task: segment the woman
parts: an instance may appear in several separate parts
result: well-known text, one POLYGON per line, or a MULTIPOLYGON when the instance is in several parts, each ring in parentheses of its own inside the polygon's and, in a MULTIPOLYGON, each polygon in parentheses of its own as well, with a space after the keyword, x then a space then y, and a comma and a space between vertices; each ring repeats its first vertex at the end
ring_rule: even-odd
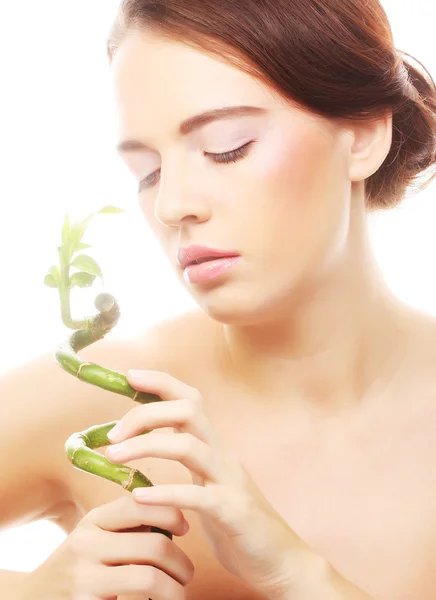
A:
MULTIPOLYGON (((20 583, 21 597, 69 597, 73 593, 82 600, 151 597, 155 600, 245 598, 384 600, 428 599, 436 594, 436 482, 433 455, 436 340, 436 320, 402 303, 387 286, 374 257, 368 237, 368 212, 396 206, 421 174, 428 175, 436 160, 435 86, 432 79, 402 59, 394 46, 387 17, 377 0, 276 2, 209 0, 125 0, 111 33, 108 47, 120 120, 120 155, 137 179, 140 207, 181 282, 202 310, 160 326, 135 348, 115 350, 106 343, 82 355, 113 367, 140 370, 128 378, 136 389, 158 393, 166 402, 126 409, 126 399, 108 399, 107 392, 85 389, 73 380, 50 424, 58 452, 48 478, 44 460, 39 470, 57 493, 56 515, 71 535, 55 555, 20 583), (70 432, 112 418, 121 419, 125 453, 107 455, 115 462, 132 462, 156 484, 147 500, 126 493, 107 481, 85 476, 62 461, 62 442, 70 432), (179 538, 172 541, 157 533, 124 531, 141 525, 168 528, 179 538), (145 428, 158 430, 146 436, 133 437, 145 428)), ((8 491, 9 511, 22 514, 30 507, 12 508, 13 493, 8 491)), ((9 478, 18 490, 18 474, 9 478)))

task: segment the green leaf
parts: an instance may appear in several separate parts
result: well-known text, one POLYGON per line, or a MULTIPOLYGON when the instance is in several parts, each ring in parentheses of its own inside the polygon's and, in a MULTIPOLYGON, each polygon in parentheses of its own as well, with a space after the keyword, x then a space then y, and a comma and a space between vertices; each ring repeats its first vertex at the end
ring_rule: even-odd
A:
POLYGON ((44 284, 49 287, 52 288, 58 288, 58 284, 56 282, 54 277, 49 273, 50 274, 47 274, 44 280, 44 284))
POLYGON ((101 214, 114 214, 125 213, 125 210, 115 206, 110 205, 104 207, 98 211, 101 214))
POLYGON ((82 239, 83 236, 88 226, 90 221, 96 213, 92 211, 84 220, 74 222, 71 227, 71 244, 72 252, 74 253, 82 239))
POLYGON ((80 242, 77 247, 74 253, 91 248, 94 246, 84 243, 80 242))
POLYGON ((57 284, 59 284, 61 280, 60 272, 58 266, 54 265, 49 269, 49 274, 51 274, 54 278, 57 284))
POLYGON ((51 287, 58 288, 61 280, 59 268, 55 265, 53 265, 49 270, 44 280, 44 284, 48 286, 49 287, 51 287))
POLYGON ((102 277, 101 268, 93 258, 87 255, 82 254, 76 257, 71 264, 71 266, 75 267, 87 273, 102 277))
POLYGON ((70 288, 78 287, 81 288, 91 287, 95 280, 97 276, 84 272, 79 272, 73 274, 70 278, 70 288))

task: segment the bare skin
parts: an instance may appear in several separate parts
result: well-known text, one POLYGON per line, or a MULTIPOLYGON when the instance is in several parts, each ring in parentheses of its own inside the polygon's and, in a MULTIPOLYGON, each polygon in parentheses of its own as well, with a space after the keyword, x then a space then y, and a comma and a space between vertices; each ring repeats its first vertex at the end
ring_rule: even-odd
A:
MULTIPOLYGON (((150 345, 150 337, 130 346, 104 341, 84 351, 84 356, 118 369, 138 368, 163 370, 199 389, 206 401, 215 426, 237 450, 257 484, 300 537, 356 585, 368 588, 376 600, 426 599, 435 595, 436 533, 433 508, 436 500, 436 480, 433 467, 434 398, 436 386, 434 371, 436 328, 435 320, 404 308, 403 320, 404 332, 403 361, 390 387, 353 410, 331 419, 319 414, 304 414, 292 405, 278 412, 266 410, 264 403, 227 378, 220 327, 202 314, 185 315, 157 328, 158 339, 150 345)), ((78 382, 61 372, 65 404, 45 431, 52 443, 42 445, 44 455, 41 459, 46 466, 40 481, 51 480, 50 495, 39 501, 45 504, 45 517, 54 521, 69 535, 89 510, 127 495, 120 487, 72 468, 63 456, 62 445, 69 432, 95 423, 121 418, 131 407, 131 401, 78 382)), ((195 565, 194 578, 186 589, 189 600, 232 598, 254 600, 261 598, 221 566, 208 547, 195 513, 184 511, 190 526, 189 533, 175 541, 195 565)), ((188 472, 181 464, 148 457, 128 463, 144 471, 155 484, 191 482, 188 472)), ((11 494, 0 501, 1 514, 13 513, 26 521, 34 519, 35 498, 11 494)), ((28 459, 21 444, 16 447, 18 465, 24 465, 28 459)), ((37 419, 42 405, 29 405, 29 419, 37 419)), ((67 572, 58 568, 51 575, 65 581, 67 572)), ((60 405, 53 397, 46 411, 60 405)))
MULTIPOLYGON (((358 586, 368 586, 377 600, 401 600, 431 597, 436 591, 436 581, 433 574, 436 561, 436 532, 434 528, 434 503, 436 499, 436 480, 433 467, 434 457, 431 442, 434 430, 434 401, 436 386, 434 371, 436 322, 432 319, 405 310, 402 323, 404 330, 401 368, 384 391, 366 399, 365 403, 342 415, 304 414, 292 405, 275 414, 252 395, 240 391, 223 370, 225 364, 219 343, 220 329, 201 315, 191 316, 178 324, 181 352, 170 373, 200 390, 206 399, 216 427, 238 451, 256 482, 297 533, 340 572, 358 586), (187 338, 191 336, 189 352, 185 354, 187 338)), ((192 531, 177 542, 195 564, 196 570, 189 597, 229 597, 236 598, 256 598, 214 562, 196 524, 195 514, 186 514, 192 531)), ((104 492, 97 479, 85 487, 80 473, 70 470, 70 489, 81 489, 85 510, 118 496, 121 492, 110 485, 104 492)), ((138 461, 138 468, 146 468, 156 483, 187 483, 189 478, 183 466, 157 459, 138 461)))

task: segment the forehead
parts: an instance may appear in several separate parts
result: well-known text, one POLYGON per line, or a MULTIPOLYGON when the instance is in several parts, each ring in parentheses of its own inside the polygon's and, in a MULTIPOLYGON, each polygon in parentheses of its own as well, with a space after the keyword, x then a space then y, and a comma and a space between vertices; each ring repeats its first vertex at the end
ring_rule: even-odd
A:
POLYGON ((222 106, 254 104, 266 108, 278 107, 278 101, 270 88, 255 78, 231 65, 223 59, 208 54, 177 41, 164 39, 146 30, 132 30, 127 34, 115 56, 112 66, 112 77, 115 100, 119 119, 126 134, 135 132, 139 123, 152 135, 154 127, 161 129, 156 119, 161 119, 166 123, 177 124, 193 115, 222 106))

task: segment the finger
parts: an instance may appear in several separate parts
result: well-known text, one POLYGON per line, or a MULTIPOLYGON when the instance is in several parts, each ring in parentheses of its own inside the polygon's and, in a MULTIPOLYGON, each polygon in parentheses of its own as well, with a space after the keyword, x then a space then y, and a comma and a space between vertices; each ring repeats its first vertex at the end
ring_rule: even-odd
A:
POLYGON ((143 595, 154 600, 185 600, 184 587, 161 570, 152 566, 134 565, 125 565, 113 567, 109 567, 102 565, 90 565, 79 577, 76 584, 79 590, 95 596, 97 600, 115 597, 122 595, 143 595))
POLYGON ((88 594, 86 593, 78 593, 71 599, 74 600, 118 600, 118 596, 112 596, 103 598, 102 596, 96 597, 98 596, 88 594))
POLYGON ((155 526, 168 531, 177 536, 184 535, 187 522, 182 512, 179 508, 160 506, 147 507, 138 505, 134 498, 130 494, 112 502, 105 504, 93 509, 82 519, 91 523, 104 530, 116 532, 125 529, 130 529, 142 526, 155 526))
POLYGON ((132 493, 136 502, 148 505, 168 506, 191 510, 205 517, 219 522, 220 527, 225 534, 232 536, 239 535, 243 532, 258 528, 256 521, 259 517, 259 509, 253 496, 244 489, 211 484, 206 486, 178 484, 174 485, 161 485, 150 488, 136 488, 132 493))
POLYGON ((195 511, 209 517, 216 519, 220 517, 222 506, 220 499, 222 495, 221 490, 221 486, 206 486, 178 484, 176 485, 161 485, 151 488, 136 488, 132 493, 136 502, 151 506, 156 505, 170 507, 177 507, 184 508, 195 511))
POLYGON ((162 570, 182 585, 187 585, 194 575, 194 565, 185 553, 171 540, 159 533, 115 533, 101 530, 98 536, 92 537, 92 544, 89 543, 89 539, 83 538, 83 548, 78 548, 76 543, 76 552, 80 552, 81 558, 85 558, 94 563, 100 563, 107 566, 116 566, 132 564, 141 565, 149 565, 162 570))
POLYGON ((191 433, 202 441, 211 445, 217 442, 217 435, 200 404, 184 398, 166 402, 158 402, 138 406, 129 411, 118 423, 117 435, 110 439, 117 443, 129 438, 140 434, 145 430, 152 430, 165 427, 172 427, 181 432, 191 433))
POLYGON ((143 370, 141 371, 129 371, 127 374, 127 379, 130 385, 139 391, 149 392, 158 395, 164 400, 174 400, 180 398, 187 398, 197 400, 200 396, 199 391, 165 372, 149 370, 143 370))
POLYGON ((191 434, 183 433, 177 435, 151 434, 146 436, 134 437, 114 446, 108 447, 105 454, 111 462, 126 462, 136 459, 148 457, 161 458, 178 461, 187 468, 196 473, 204 479, 217 483, 219 475, 214 455, 210 446, 200 440, 191 434))

